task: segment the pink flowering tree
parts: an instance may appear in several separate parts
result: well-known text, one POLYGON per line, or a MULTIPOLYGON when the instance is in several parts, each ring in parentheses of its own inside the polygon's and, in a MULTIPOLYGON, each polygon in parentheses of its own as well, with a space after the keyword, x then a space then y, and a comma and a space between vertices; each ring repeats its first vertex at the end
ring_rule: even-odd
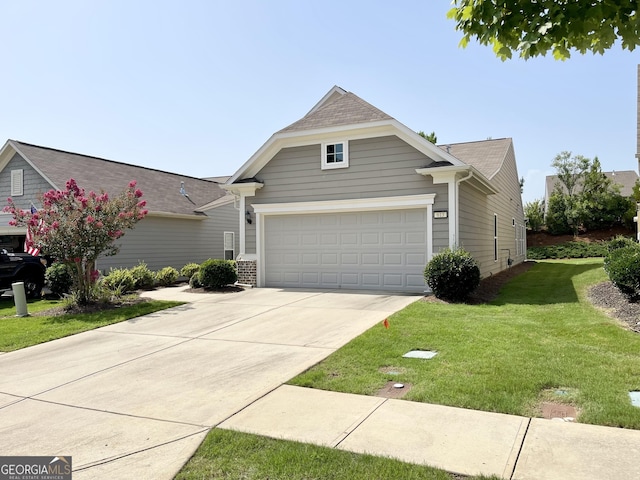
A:
POLYGON ((32 237, 26 241, 39 248, 42 253, 70 266, 74 277, 74 290, 76 301, 80 304, 91 303, 95 298, 95 285, 99 275, 96 269, 96 261, 100 255, 110 256, 115 255, 120 247, 114 243, 149 212, 144 209, 146 202, 141 199, 143 192, 136 188, 136 181, 131 181, 126 189, 116 197, 110 198, 106 192, 96 193, 92 191, 87 193, 71 178, 67 183, 64 191, 49 190, 41 198, 42 208, 34 212, 18 209, 10 197, 4 211, 13 214, 11 225, 28 227, 32 237))

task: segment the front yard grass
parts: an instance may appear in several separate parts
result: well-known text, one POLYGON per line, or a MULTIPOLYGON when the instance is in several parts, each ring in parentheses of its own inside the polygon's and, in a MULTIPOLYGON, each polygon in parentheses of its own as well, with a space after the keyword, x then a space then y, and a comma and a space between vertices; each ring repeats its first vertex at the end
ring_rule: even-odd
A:
POLYGON ((290 381, 293 385, 360 394, 373 395, 389 381, 413 385, 404 399, 487 411, 538 417, 542 401, 571 404, 578 409, 578 421, 593 424, 640 429, 640 409, 631 405, 627 392, 640 389, 640 335, 627 330, 618 322, 592 306, 586 297, 588 286, 607 280, 600 258, 540 262, 505 286, 496 300, 486 305, 447 304, 419 300, 389 318, 390 328, 386 329, 381 325, 371 329, 334 353, 324 361, 290 381), (414 349, 435 350, 439 354, 431 360, 408 359, 401 356, 414 349))
POLYGON ((12 298, 0 297, 0 352, 7 352, 49 341, 122 321, 179 305, 184 302, 162 301, 148 301, 93 313, 50 315, 32 315, 62 306, 63 302, 59 300, 34 300, 28 302, 28 311, 31 316, 25 317, 15 317, 16 310, 12 298))
MULTIPOLYGON (((340 479, 349 480, 397 480, 452 480, 455 476, 431 467, 410 464, 392 459, 352 453, 335 449, 289 441, 273 439, 244 433, 215 429, 210 432, 193 457, 176 476, 175 480, 217 479, 276 480, 340 479)), ((470 480, 477 480, 496 477, 464 477, 470 480)))

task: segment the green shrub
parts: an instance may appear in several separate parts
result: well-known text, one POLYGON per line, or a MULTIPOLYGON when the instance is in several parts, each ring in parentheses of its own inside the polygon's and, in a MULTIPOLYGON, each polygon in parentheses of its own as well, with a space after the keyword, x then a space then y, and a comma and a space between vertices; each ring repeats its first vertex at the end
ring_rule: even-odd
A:
POLYGON ((426 282, 437 298, 455 301, 461 301, 467 298, 472 291, 479 285, 480 279, 480 271, 478 266, 471 254, 462 249, 447 249, 434 256, 430 262, 426 266, 424 274, 426 282))
POLYGON ((196 274, 199 271, 200 265, 196 263, 189 263, 182 267, 180 271, 180 276, 185 277, 191 279, 195 273, 196 274))
POLYGON ((554 245, 529 247, 527 250, 527 258, 533 260, 567 258, 581 258, 604 257, 608 251, 606 242, 595 242, 591 243, 575 241, 554 245))
POLYGON ((637 300, 640 295, 640 248, 637 244, 616 249, 610 252, 604 260, 604 268, 613 284, 624 294, 633 300, 637 300))
POLYGON ((173 267, 167 266, 169 267, 165 267, 156 273, 155 278, 156 276, 156 283, 161 286, 169 286, 175 283, 179 275, 178 270, 173 267))
POLYGON ((217 259, 208 259, 200 266, 199 275, 199 281, 204 288, 214 289, 223 287, 227 285, 235 283, 237 280, 237 274, 234 261, 217 259))
POLYGON ((630 237, 626 237, 622 235, 619 235, 609 241, 607 247, 608 252, 611 252, 617 249, 626 247, 631 246, 638 246, 638 243, 634 239, 630 237))
POLYGON ((54 295, 61 297, 65 294, 70 293, 73 282, 73 278, 70 265, 58 262, 56 262, 47 268, 45 275, 45 280, 48 287, 54 295))
POLYGON ((189 282, 189 286, 194 289, 201 288, 202 286, 199 279, 199 273, 195 271, 190 278, 189 282))
POLYGON ((111 269, 108 275, 102 279, 102 285, 111 291, 121 295, 135 290, 135 280, 130 270, 122 268, 111 269))
POLYGON ((133 267, 130 271, 133 277, 134 281, 134 289, 152 289, 155 283, 155 278, 154 274, 147 266, 145 262, 140 262, 137 266, 133 267))

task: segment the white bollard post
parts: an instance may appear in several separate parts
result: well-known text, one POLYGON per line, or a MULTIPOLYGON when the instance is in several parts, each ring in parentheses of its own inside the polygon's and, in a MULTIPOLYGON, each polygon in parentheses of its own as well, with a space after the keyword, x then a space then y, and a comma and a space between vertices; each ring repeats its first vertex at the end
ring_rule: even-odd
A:
POLYGON ((21 317, 29 316, 28 312, 26 299, 26 295, 24 287, 24 282, 17 282, 12 284, 13 295, 16 308, 16 316, 21 317))

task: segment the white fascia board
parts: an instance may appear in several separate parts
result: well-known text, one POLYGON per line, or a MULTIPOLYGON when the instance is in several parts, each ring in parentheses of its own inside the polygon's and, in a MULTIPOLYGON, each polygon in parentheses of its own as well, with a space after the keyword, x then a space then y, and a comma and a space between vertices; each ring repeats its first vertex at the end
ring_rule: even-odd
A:
POLYGON ((256 190, 261 188, 265 185, 263 183, 255 182, 244 182, 246 183, 231 184, 227 184, 221 185, 221 188, 235 195, 242 196, 254 196, 256 190))
POLYGON ((452 166, 466 166, 466 164, 457 158, 438 147, 401 123, 394 119, 392 123, 398 131, 397 136, 410 145, 430 158, 436 161, 446 161, 452 164, 452 166))
POLYGON ((354 212, 403 209, 416 208, 423 208, 429 205, 433 205, 436 194, 423 194, 418 195, 372 198, 364 198, 336 200, 267 204, 253 204, 254 212, 258 214, 269 215, 326 213, 339 212, 354 212))
POLYGON ((198 215, 194 214, 193 215, 185 214, 181 214, 169 212, 154 211, 150 211, 146 216, 154 217, 171 218, 202 221, 208 218, 205 214, 198 215))
MULTIPOLYGON (((51 185, 52 189, 59 190, 63 189, 59 187, 50 179, 38 168, 29 160, 27 156, 22 153, 18 147, 15 142, 10 140, 8 142, 14 150, 17 153, 39 174, 45 181, 51 185)), ((0 171, 3 170, 6 164, 2 164, 4 165, 0 165, 0 171)), ((8 162, 10 159, 6 161, 8 162)))
POLYGON ((208 210, 217 208, 235 202, 235 196, 231 194, 228 194, 214 201, 204 205, 195 210, 197 212, 204 212, 208 210))
POLYGON ((416 173, 425 176, 431 176, 434 184, 438 184, 447 183, 453 180, 457 180, 456 175, 458 173, 464 173, 471 172, 472 174, 467 180, 476 188, 486 194, 495 194, 499 192, 478 170, 473 167, 468 165, 461 166, 445 166, 439 167, 415 169, 416 173), (474 182, 480 185, 473 185, 474 182))

